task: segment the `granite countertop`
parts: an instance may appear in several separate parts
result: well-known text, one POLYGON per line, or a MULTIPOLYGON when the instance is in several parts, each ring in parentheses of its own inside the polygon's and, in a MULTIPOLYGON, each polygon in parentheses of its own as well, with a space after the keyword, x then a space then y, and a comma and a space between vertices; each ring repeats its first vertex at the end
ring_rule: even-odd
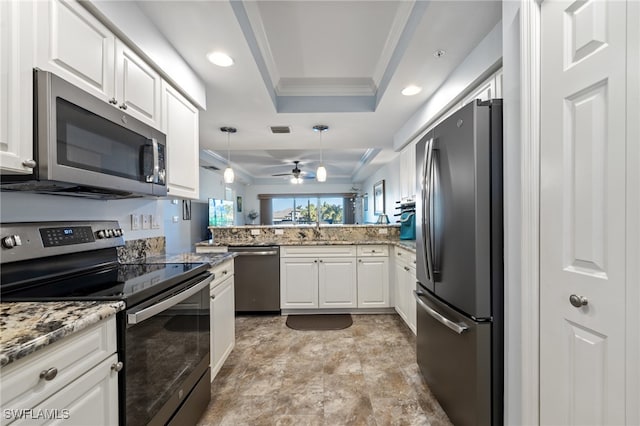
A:
MULTIPOLYGON (((210 240, 205 240, 195 244, 197 247, 222 247, 226 246, 230 247, 241 246, 277 246, 281 245, 286 246, 303 246, 326 245, 386 245, 388 244, 393 245, 415 252, 416 250, 416 240, 396 240, 392 241, 386 240, 361 240, 347 241, 325 240, 311 240, 281 243, 275 242, 262 242, 250 244, 223 244, 210 240)), ((203 254, 203 256, 215 256, 226 253, 213 253, 211 254, 203 254)), ((193 256, 198 256, 201 254, 197 254, 193 256)))
POLYGON ((0 367, 4 367, 9 364, 41 349, 67 336, 86 328, 91 325, 112 316, 125 309, 125 303, 120 301, 102 302, 93 302, 68 301, 64 302, 4 302, 0 304, 0 367))
POLYGON ((211 253, 196 253, 187 252, 183 253, 159 255, 147 257, 145 261, 147 263, 209 263, 211 267, 215 266, 224 262, 237 256, 238 254, 233 252, 211 253))

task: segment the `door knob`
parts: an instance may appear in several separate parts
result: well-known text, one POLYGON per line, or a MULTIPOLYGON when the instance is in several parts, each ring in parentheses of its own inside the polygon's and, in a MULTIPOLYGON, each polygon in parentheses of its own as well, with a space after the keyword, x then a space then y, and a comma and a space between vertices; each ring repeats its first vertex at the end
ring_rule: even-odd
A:
POLYGON ((582 296, 578 296, 574 294, 572 294, 569 298, 570 303, 575 307, 578 308, 588 305, 588 300, 586 297, 582 296))

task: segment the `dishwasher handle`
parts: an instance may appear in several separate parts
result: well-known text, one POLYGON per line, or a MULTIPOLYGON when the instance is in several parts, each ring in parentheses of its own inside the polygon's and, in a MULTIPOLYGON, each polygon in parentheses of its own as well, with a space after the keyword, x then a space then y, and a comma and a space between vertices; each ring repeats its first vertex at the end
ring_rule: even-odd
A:
POLYGON ((233 252, 237 254, 237 256, 273 256, 278 255, 278 251, 272 251, 235 251, 233 252))

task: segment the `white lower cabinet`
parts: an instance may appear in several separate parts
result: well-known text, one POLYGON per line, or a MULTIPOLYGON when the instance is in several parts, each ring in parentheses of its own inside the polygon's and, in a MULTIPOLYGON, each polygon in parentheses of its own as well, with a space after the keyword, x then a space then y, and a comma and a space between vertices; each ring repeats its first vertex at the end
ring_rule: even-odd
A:
POLYGON ((395 309, 412 331, 416 334, 416 303, 413 296, 416 284, 415 254, 400 248, 395 248, 395 272, 394 276, 395 280, 395 309))
POLYGON ((384 308, 390 306, 389 287, 389 269, 388 246, 358 246, 357 282, 358 300, 358 308, 384 308))
POLYGON ((2 382, 0 403, 3 409, 1 424, 27 424, 112 425, 118 423, 118 371, 122 368, 118 365, 115 316, 107 320, 55 343, 48 347, 27 357, 17 361, 1 370, 2 382), (20 419, 16 419, 21 411, 24 416, 20 419))
POLYGON ((281 280, 281 309, 351 308, 357 307, 357 276, 355 250, 355 246, 315 246, 311 247, 283 246, 281 250, 280 268, 281 280))
POLYGON ((215 274, 215 278, 210 285, 210 350, 211 358, 210 362, 211 370, 211 380, 212 382, 235 346, 235 312, 234 263, 232 259, 212 268, 211 272, 215 274))

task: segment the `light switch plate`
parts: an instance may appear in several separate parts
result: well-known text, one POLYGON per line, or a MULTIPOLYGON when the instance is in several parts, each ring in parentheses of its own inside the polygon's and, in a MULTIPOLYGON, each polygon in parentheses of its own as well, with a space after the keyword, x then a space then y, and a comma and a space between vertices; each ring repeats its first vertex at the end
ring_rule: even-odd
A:
POLYGON ((151 225, 152 229, 158 229, 160 228, 160 224, 158 215, 151 215, 151 225))
POLYGON ((179 217, 180 216, 172 216, 172 222, 174 223, 178 223, 179 217))
POLYGON ((151 228, 151 224, 150 215, 146 214, 143 214, 142 217, 142 229, 145 230, 146 230, 151 228))
POLYGON ((251 235, 255 236, 260 235, 260 229, 251 229, 251 235))
POLYGON ((139 230, 140 228, 140 215, 136 214, 131 214, 131 230, 139 230))
POLYGON ((388 230, 385 228, 380 228, 379 230, 378 228, 378 233, 384 235, 388 234, 388 230))

